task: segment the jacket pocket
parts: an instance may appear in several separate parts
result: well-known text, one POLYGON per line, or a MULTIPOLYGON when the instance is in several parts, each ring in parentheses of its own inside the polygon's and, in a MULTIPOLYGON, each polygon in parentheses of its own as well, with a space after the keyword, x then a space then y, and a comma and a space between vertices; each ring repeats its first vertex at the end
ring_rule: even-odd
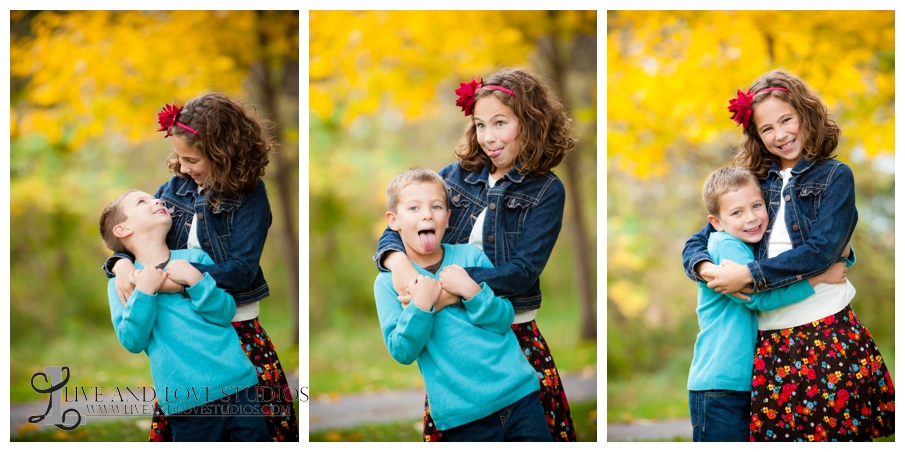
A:
POLYGON ((809 226, 818 221, 817 212, 819 212, 820 204, 825 187, 813 185, 801 186, 797 187, 797 196, 799 204, 799 209, 800 213, 808 221, 809 226))

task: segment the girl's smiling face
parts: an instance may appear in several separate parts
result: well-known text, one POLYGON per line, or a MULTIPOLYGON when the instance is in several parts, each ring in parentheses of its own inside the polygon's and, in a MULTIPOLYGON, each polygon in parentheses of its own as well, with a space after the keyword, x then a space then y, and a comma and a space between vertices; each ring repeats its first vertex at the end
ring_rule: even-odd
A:
POLYGON ((756 105, 753 114, 754 123, 758 134, 769 153, 779 157, 781 170, 791 169, 802 157, 801 147, 803 143, 799 142, 799 116, 794 107, 774 96, 772 96, 756 105))
POLYGON ((205 179, 208 171, 208 161, 203 157, 201 153, 188 144, 181 137, 173 136, 173 148, 180 165, 180 171, 188 175, 200 186, 204 186, 205 179))
POLYGON ((490 95, 477 100, 475 104, 473 118, 477 140, 482 149, 492 162, 496 169, 491 175, 497 180, 514 167, 516 158, 520 149, 520 144, 518 140, 519 124, 513 111, 505 105, 494 95, 490 95))

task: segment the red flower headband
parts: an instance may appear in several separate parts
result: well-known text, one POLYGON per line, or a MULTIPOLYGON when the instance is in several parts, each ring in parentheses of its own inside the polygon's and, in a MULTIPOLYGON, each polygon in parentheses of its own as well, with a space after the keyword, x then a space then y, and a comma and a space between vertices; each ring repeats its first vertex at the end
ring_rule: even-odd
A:
POLYGON ((788 88, 774 87, 772 88, 767 88, 756 93, 746 92, 744 93, 740 90, 738 90, 736 99, 730 99, 730 103, 728 110, 735 114, 730 118, 738 124, 742 124, 744 128, 748 127, 752 113, 751 105, 755 96, 762 93, 773 91, 778 91, 789 92, 788 88))
POLYGON ((177 120, 182 107, 177 107, 175 104, 171 105, 166 104, 165 106, 158 115, 158 121, 161 127, 161 128, 156 131, 165 131, 166 133, 165 138, 171 136, 170 130, 175 124, 190 132, 198 136, 198 132, 177 120))
POLYGON ((503 87, 495 85, 483 85, 483 78, 476 82, 473 77, 471 82, 460 83, 460 88, 456 89, 454 92, 460 96, 456 102, 456 105, 461 107, 467 117, 473 114, 474 98, 477 91, 482 88, 486 88, 498 90, 506 93, 516 98, 516 94, 512 91, 503 87))

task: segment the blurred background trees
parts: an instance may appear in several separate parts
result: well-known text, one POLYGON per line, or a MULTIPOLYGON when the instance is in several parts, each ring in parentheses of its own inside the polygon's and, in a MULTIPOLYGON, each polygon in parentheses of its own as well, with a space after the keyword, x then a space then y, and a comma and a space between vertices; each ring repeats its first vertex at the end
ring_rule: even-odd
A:
POLYGON ((858 291, 853 305, 888 361, 894 362, 894 94, 894 13, 890 11, 757 11, 729 12, 608 11, 607 20, 607 334, 608 420, 621 420, 641 404, 643 393, 667 394, 643 416, 688 416, 685 384, 698 328, 695 313, 697 287, 685 276, 680 259, 685 241, 705 224, 706 214, 699 190, 709 172, 728 163, 742 133, 729 118, 728 100, 767 70, 782 67, 800 76, 821 94, 843 131, 836 157, 851 166, 855 174, 859 222, 852 241, 859 258, 849 277, 858 291))
POLYGON ((573 118, 573 133, 581 144, 555 171, 567 185, 567 206, 563 231, 541 279, 545 300, 537 321, 560 361, 576 368, 596 363, 596 234, 597 22, 596 11, 310 11, 309 16, 309 189, 310 347, 312 387, 333 388, 343 391, 417 385, 420 378, 414 366, 402 367, 391 360, 384 347, 374 307, 373 284, 377 271, 371 258, 385 226, 385 185, 397 173, 414 165, 439 170, 455 160, 453 150, 467 120, 455 103, 454 89, 473 77, 486 77, 502 67, 523 66, 540 75, 561 98, 573 118), (594 355, 569 349, 584 338, 595 344, 594 355), (404 378, 385 375, 403 368, 404 378), (583 356, 572 363, 565 357, 570 354, 583 356), (553 315, 562 318, 562 323, 549 320, 553 315))
MULTIPOLYGON (((98 368, 100 362, 142 362, 144 357, 131 356, 117 344, 110 324, 105 278, 100 267, 110 252, 101 244, 97 227, 101 210, 124 189, 135 187, 152 193, 170 177, 164 163, 172 145, 157 131, 157 112, 166 104, 180 103, 207 92, 221 92, 256 106, 258 116, 274 121, 278 143, 265 176, 274 218, 262 261, 273 295, 263 303, 261 317, 290 371, 297 365, 298 328, 298 81, 299 17, 297 11, 100 11, 42 12, 10 11, 10 253, 10 329, 13 385, 23 384, 59 352, 72 362, 73 374, 96 386, 112 376, 98 368), (97 342, 112 343, 111 356, 92 357, 107 352, 98 348, 97 342)), ((13 391, 13 398, 38 395, 29 388, 21 395, 13 391)))

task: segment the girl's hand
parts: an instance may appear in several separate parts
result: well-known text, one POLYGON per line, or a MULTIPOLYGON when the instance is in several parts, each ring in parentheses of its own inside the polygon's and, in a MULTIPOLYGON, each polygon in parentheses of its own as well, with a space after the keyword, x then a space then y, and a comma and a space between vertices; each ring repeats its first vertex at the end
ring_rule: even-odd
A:
POLYGON ((419 274, 405 254, 397 251, 389 253, 389 255, 385 257, 384 264, 392 273, 392 278, 393 286, 398 295, 397 299, 401 302, 404 309, 412 298, 409 292, 409 282, 419 274))
POLYGON ((719 267, 713 263, 705 260, 698 263, 695 267, 695 271, 707 282, 712 281, 715 277, 719 267))
POLYGON ((468 299, 473 298, 476 294, 480 292, 481 288, 468 274, 461 266, 455 264, 444 267, 439 275, 439 280, 442 288, 452 294, 468 299))
POLYGON ((167 278, 167 274, 163 270, 156 268, 146 268, 142 270, 133 272, 136 283, 135 289, 147 294, 155 294, 167 278))
POLYGON ((721 263, 719 267, 712 269, 713 279, 707 284, 709 288, 713 289, 723 294, 734 294, 740 292, 754 281, 746 265, 741 265, 725 258, 721 263))
POLYGON ((113 272, 115 275, 115 286, 120 302, 124 306, 134 290, 135 283, 132 279, 132 274, 135 270, 134 265, 127 259, 123 259, 121 258, 116 261, 113 268, 113 272))
POLYGON ((189 286, 193 286, 202 279, 203 275, 193 266, 188 261, 182 260, 172 260, 167 266, 167 272, 170 280, 178 284, 189 286))
POLYGON ((169 277, 158 290, 158 293, 182 293, 183 285, 178 283, 174 281, 169 277))
POLYGON ((808 279, 812 286, 812 287, 819 283, 832 284, 842 284, 846 282, 847 270, 846 266, 844 262, 837 262, 830 267, 827 271, 819 275, 814 276, 808 279))
POLYGON ((439 311, 448 306, 457 305, 461 297, 452 294, 445 290, 441 290, 439 298, 434 306, 435 310, 435 313, 439 311))
POLYGON ((439 282, 432 278, 423 275, 419 275, 414 278, 409 286, 409 292, 413 298, 412 301, 417 307, 425 311, 430 311, 435 305, 441 292, 441 288, 439 282))

